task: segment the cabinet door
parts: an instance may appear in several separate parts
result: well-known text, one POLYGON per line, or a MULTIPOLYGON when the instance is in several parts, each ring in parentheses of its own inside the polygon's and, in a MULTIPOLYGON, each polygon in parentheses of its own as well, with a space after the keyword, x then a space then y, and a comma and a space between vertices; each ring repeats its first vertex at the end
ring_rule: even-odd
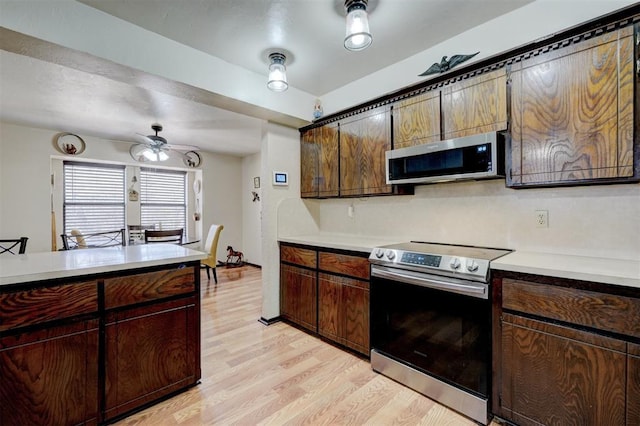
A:
POLYGON ((197 326, 198 314, 195 296, 107 314, 105 332, 105 421, 147 403, 194 384, 199 380, 199 350, 198 346, 199 330, 197 326))
POLYGON ((369 354, 369 289, 368 282, 324 273, 320 273, 318 280, 318 303, 319 307, 318 322, 318 331, 321 335, 341 344, 367 355, 369 354))
POLYGON ((390 130, 390 113, 388 108, 384 107, 358 114, 340 123, 340 196, 350 196, 388 194, 392 192, 392 186, 386 184, 385 167, 385 152, 391 149, 390 130))
POLYGON ((510 186, 563 183, 577 183, 601 179, 633 177, 633 92, 633 33, 632 26, 586 40, 577 44, 551 51, 514 65, 510 79, 512 83, 511 96, 512 128, 511 170, 508 182, 510 186))
POLYGON ((442 90, 442 114, 443 118, 442 127, 444 139, 454 138, 490 132, 502 131, 507 129, 507 122, 506 71, 505 68, 476 76, 445 86, 442 90))
POLYGON ((320 147, 317 141, 317 127, 306 131, 301 134, 300 147, 301 181, 301 198, 318 198, 319 156, 320 147))
POLYGON ((312 331, 317 331, 317 280, 315 271, 310 270, 290 265, 281 264, 280 291, 280 312, 282 317, 312 331))
POLYGON ((502 391, 500 397, 504 417, 520 425, 539 424, 625 425, 625 401, 626 365, 625 342, 582 331, 504 313, 502 325, 502 391))
POLYGON ((327 124, 327 125, 307 130, 301 135, 301 197, 305 198, 328 197, 335 197, 339 195, 339 189, 338 180, 339 176, 338 167, 338 132, 337 125, 333 124, 327 124))
POLYGON ((628 348, 629 353, 627 360, 627 426, 640 425, 640 345, 629 343, 628 348))
POLYGON ((97 319, 5 337, 0 340, 0 425, 33 425, 40 424, 73 425, 98 422, 98 321, 97 319))
POLYGON ((440 92, 436 90, 408 98, 398 102, 393 105, 392 117, 393 125, 393 148, 396 149, 419 145, 440 140, 440 92))

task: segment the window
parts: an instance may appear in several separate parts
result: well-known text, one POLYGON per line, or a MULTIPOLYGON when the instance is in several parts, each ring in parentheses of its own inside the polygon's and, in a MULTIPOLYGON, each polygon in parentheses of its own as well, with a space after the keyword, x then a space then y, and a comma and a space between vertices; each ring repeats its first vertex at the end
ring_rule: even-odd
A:
POLYGON ((72 162, 66 161, 63 163, 64 189, 63 218, 64 232, 69 233, 75 229, 85 234, 99 232, 117 230, 125 228, 125 166, 72 162))
POLYGON ((141 168, 140 177, 141 225, 146 226, 154 226, 158 229, 168 230, 182 228, 186 232, 186 172, 141 168))

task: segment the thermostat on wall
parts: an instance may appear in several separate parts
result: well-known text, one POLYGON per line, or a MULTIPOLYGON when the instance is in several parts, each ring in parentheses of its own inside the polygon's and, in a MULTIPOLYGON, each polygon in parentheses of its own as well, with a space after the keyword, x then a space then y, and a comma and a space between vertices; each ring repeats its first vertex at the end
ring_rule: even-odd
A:
POLYGON ((288 184, 288 174, 289 173, 285 172, 274 171, 273 174, 273 185, 287 186, 288 184))

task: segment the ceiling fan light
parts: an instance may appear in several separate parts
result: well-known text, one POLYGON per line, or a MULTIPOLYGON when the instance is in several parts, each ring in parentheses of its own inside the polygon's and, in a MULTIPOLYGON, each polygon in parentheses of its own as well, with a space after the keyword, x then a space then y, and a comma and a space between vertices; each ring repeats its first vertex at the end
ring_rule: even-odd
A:
POLYGON ((288 86, 285 63, 286 59, 285 55, 281 53, 273 53, 269 55, 270 63, 267 87, 271 90, 277 92, 281 92, 287 90, 288 86))
POLYGON ((163 151, 159 151, 157 154, 158 161, 165 161, 170 157, 163 151))
POLYGON ((148 149, 145 149, 141 152, 144 157, 145 158, 149 161, 157 161, 157 157, 151 148, 146 148, 148 149))
POLYGON ((344 42, 344 47, 351 51, 360 51, 366 49, 372 42, 372 37, 370 33, 368 21, 368 15, 366 10, 367 4, 367 0, 345 0, 345 7, 347 11, 346 26, 346 34, 344 42))

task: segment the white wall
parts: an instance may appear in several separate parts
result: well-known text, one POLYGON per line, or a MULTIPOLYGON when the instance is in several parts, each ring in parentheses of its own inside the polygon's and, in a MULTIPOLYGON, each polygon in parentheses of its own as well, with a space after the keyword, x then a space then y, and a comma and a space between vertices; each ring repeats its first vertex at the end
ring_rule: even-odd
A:
MULTIPOLYGON (((503 179, 487 181, 447 183, 417 186, 415 195, 348 199, 307 200, 302 203, 287 200, 281 207, 281 215, 293 215, 292 210, 297 210, 296 215, 314 217, 319 214, 319 232, 359 235, 394 239, 399 242, 413 240, 486 246, 541 252, 640 260, 640 184, 629 184, 556 188, 506 189, 503 179), (535 221, 535 210, 549 211, 549 228, 537 228, 535 221), (347 210, 351 204, 354 208, 353 218, 348 217, 347 210)), ((281 227, 279 236, 292 235, 288 230, 281 227)), ((312 226, 302 234, 314 232, 312 226)))
MULTIPOLYGON (((64 157, 54 148, 54 139, 58 131, 32 128, 0 122, 0 236, 6 238, 22 236, 29 236, 27 252, 49 251, 51 247, 51 216, 50 197, 51 193, 50 176, 54 172, 56 188, 55 204, 58 234, 62 232, 61 159, 66 158, 83 161, 105 161, 128 165, 128 171, 141 165, 132 160, 128 151, 131 143, 82 136, 87 146, 84 153, 76 157, 64 157)), ((190 231, 190 236, 201 236, 200 226, 206 232, 212 223, 222 223, 226 226, 220 238, 220 244, 241 246, 242 242, 241 162, 239 157, 202 153, 201 177, 202 181, 202 221, 195 223, 192 216, 195 194, 188 190, 190 231)), ((185 169, 180 159, 171 159, 161 165, 165 167, 185 169)), ((189 169, 189 188, 198 171, 189 169)), ((131 182, 127 177, 127 189, 131 182)))
POLYGON ((299 134, 297 130, 270 123, 268 123, 263 130, 261 157, 261 176, 265 177, 262 185, 262 292, 263 296, 262 313, 262 318, 269 320, 279 316, 279 248, 277 240, 279 233, 279 227, 288 222, 296 223, 295 217, 287 216, 282 217, 278 214, 279 206, 285 200, 299 201, 300 187, 300 157, 299 134), (288 172, 289 186, 274 186, 271 182, 272 171, 279 171, 288 172))
POLYGON ((242 193, 243 243, 238 249, 243 251, 245 257, 245 261, 255 265, 262 265, 261 223, 262 197, 262 187, 268 183, 268 176, 261 176, 261 152, 242 159, 242 193), (254 180, 256 177, 260 180, 258 189, 254 187, 254 180), (255 201, 252 192, 256 193, 260 199, 255 201))

